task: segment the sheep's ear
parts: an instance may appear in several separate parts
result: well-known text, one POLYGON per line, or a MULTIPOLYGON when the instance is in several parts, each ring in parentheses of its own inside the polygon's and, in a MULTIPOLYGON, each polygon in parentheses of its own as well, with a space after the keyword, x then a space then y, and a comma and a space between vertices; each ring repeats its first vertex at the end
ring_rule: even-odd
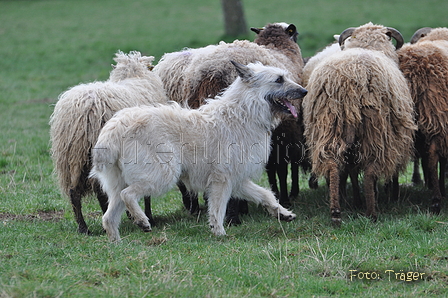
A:
POLYGON ((295 42, 297 42, 297 36, 300 34, 297 31, 296 26, 294 24, 290 24, 286 30, 284 31, 291 37, 289 38, 295 42))
POLYGON ((255 32, 257 35, 261 33, 260 32, 264 29, 263 28, 259 28, 251 27, 251 29, 250 27, 251 31, 255 32))
POLYGON ((230 62, 234 65, 237 71, 240 78, 245 82, 249 82, 253 76, 254 74, 252 70, 248 67, 247 66, 232 60, 230 62))

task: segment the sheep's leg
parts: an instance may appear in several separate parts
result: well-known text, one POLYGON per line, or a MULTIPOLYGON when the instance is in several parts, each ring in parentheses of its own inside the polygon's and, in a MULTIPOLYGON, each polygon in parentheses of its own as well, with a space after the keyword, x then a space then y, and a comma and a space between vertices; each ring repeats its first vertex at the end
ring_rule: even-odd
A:
POLYGON ((289 198, 293 200, 298 198, 300 189, 299 186, 299 165, 297 161, 295 162, 291 162, 291 190, 289 196, 289 198))
POLYGON ((353 201, 355 208, 361 208, 362 205, 361 198, 358 176, 358 168, 355 167, 355 168, 350 169, 349 173, 352 186, 353 196, 353 201))
POLYGON ((311 173, 308 180, 308 184, 310 189, 317 189, 318 187, 318 179, 315 173, 311 173))
POLYGON ((278 203, 272 191, 259 186, 251 181, 246 181, 243 185, 241 189, 241 193, 244 198, 257 204, 261 203, 264 208, 273 216, 285 221, 290 221, 296 218, 296 215, 290 211, 286 209, 278 203))
POLYGON ((147 216, 151 226, 154 226, 155 224, 155 220, 153 219, 151 207, 151 198, 150 196, 146 196, 144 197, 145 215, 147 216))
POLYGON ((377 221, 377 217, 375 205, 375 195, 376 179, 376 175, 372 166, 367 166, 364 173, 364 189, 366 204, 366 216, 371 218, 373 221, 377 221))
POLYGON ((268 163, 267 163, 266 167, 266 171, 271 190, 272 190, 277 198, 279 198, 280 197, 279 190, 277 186, 277 179, 276 175, 277 173, 276 169, 277 163, 275 163, 273 155, 275 153, 271 152, 268 163))
POLYGON ((212 231, 214 235, 219 236, 226 235, 223 224, 228 202, 229 202, 232 190, 230 183, 226 182, 214 182, 210 187, 207 194, 208 196, 209 220, 209 224, 212 231))
POLYGON ((432 195, 431 212, 435 214, 440 214, 441 193, 439 185, 438 176, 437 172, 438 168, 439 156, 437 152, 437 146, 433 141, 428 148, 428 168, 429 184, 432 185, 432 195))
POLYGON ((429 163, 429 156, 428 152, 424 152, 426 153, 421 154, 421 162, 424 180, 425 182, 425 186, 430 189, 432 189, 433 186, 431 185, 430 176, 430 171, 428 163, 429 163))
POLYGON ((446 193, 445 186, 445 177, 446 171, 447 159, 444 157, 440 157, 439 164, 439 185, 442 198, 443 196, 444 198, 446 193))
POLYGON ((330 205, 331 218, 332 222, 335 226, 341 226, 341 211, 339 199, 340 191, 339 192, 340 180, 340 175, 338 167, 335 162, 331 162, 328 176, 329 180, 330 205))
POLYGON ((239 217, 240 209, 240 200, 235 198, 231 197, 227 205, 226 216, 226 222, 231 225, 237 225, 241 224, 241 221, 239 217))
POLYGON ((78 232, 84 234, 91 234, 91 233, 88 229, 87 225, 82 214, 81 193, 78 189, 70 189, 70 198, 76 221, 78 225, 78 232))
POLYGON ((340 198, 342 198, 344 200, 348 199, 347 198, 347 181, 349 174, 350 171, 347 165, 341 172, 340 170, 339 179, 339 190, 340 198))
POLYGON ((143 211, 138 203, 139 199, 144 196, 144 194, 148 193, 147 189, 145 186, 149 183, 145 182, 141 182, 139 183, 135 183, 129 186, 121 191, 121 198, 134 219, 134 224, 138 225, 145 233, 151 231, 151 226, 149 222, 148 218, 143 211))
POLYGON ((413 172, 411 182, 412 180, 413 185, 418 185, 422 183, 421 174, 420 176, 419 166, 420 162, 418 157, 415 157, 413 161, 413 172))
POLYGON ((197 193, 192 192, 188 191, 188 190, 185 185, 182 181, 178 181, 177 184, 178 188, 182 195, 182 198, 184 206, 190 213, 190 214, 194 214, 198 212, 199 212, 199 208, 198 197, 197 193))
POLYGON ((392 200, 396 202, 399 198, 400 189, 399 188, 399 181, 398 174, 395 174, 392 178, 392 200))
POLYGON ((103 213, 103 214, 107 211, 108 205, 108 198, 106 193, 102 190, 100 185, 98 181, 94 181, 96 182, 93 182, 93 189, 96 195, 103 213))
POLYGON ((109 196, 109 205, 107 210, 103 216, 102 220, 103 228, 105 229, 110 241, 113 242, 120 242, 120 237, 118 229, 120 222, 122 213, 124 212, 125 208, 124 202, 121 200, 120 195, 118 193, 109 196))

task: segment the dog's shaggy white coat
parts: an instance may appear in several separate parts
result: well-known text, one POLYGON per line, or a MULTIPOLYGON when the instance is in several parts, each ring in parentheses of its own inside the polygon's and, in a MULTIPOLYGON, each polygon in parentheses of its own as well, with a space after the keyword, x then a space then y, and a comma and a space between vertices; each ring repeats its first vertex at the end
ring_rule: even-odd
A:
POLYGON ((91 175, 98 178, 109 198, 109 207, 103 218, 103 226, 112 242, 121 240, 118 229, 121 215, 126 206, 137 223, 145 232, 151 229, 147 218, 138 204, 138 200, 145 195, 157 197, 169 191, 180 178, 191 191, 207 191, 209 195, 209 220, 212 231, 215 235, 225 235, 223 222, 228 199, 232 196, 260 203, 274 216, 287 221, 294 219, 296 215, 281 206, 271 191, 255 184, 251 180, 260 176, 264 169, 270 149, 270 130, 278 124, 280 114, 293 107, 288 100, 302 98, 307 91, 291 80, 287 71, 277 68, 264 66, 258 63, 246 66, 236 65, 240 76, 222 95, 210 100, 197 110, 185 109, 176 103, 165 106, 128 108, 117 113, 104 127, 93 152, 93 167, 91 175))

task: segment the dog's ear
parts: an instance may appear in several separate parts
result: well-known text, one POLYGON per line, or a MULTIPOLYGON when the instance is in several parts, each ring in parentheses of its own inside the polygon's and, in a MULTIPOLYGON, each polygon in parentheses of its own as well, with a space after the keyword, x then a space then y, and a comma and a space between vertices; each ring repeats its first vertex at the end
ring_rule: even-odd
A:
POLYGON ((247 66, 232 60, 230 62, 234 65, 237 71, 239 76, 242 80, 244 82, 248 82, 253 78, 254 74, 252 70, 248 67, 247 66))

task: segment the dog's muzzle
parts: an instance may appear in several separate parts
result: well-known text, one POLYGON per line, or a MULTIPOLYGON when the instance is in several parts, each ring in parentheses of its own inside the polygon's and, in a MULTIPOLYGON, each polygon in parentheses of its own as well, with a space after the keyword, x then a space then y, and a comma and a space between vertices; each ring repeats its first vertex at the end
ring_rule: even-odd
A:
POLYGON ((299 88, 292 89, 285 92, 276 92, 272 94, 268 95, 267 99, 275 108, 281 112, 290 113, 293 117, 298 118, 298 113, 291 101, 301 99, 306 95, 308 91, 302 87, 299 88))

